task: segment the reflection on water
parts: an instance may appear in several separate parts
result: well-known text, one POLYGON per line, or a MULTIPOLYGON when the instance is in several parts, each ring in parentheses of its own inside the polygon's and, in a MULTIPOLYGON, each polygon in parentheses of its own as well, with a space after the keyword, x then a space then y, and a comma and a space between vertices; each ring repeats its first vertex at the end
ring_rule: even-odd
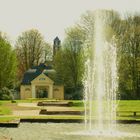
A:
POLYGON ((112 135, 100 134, 96 134, 96 132, 89 133, 89 131, 87 134, 84 130, 84 124, 76 123, 21 123, 19 127, 17 128, 0 128, 0 135, 2 135, 7 136, 12 138, 12 140, 140 140, 140 125, 138 124, 118 124, 118 130, 121 132, 114 132, 114 134, 112 135))

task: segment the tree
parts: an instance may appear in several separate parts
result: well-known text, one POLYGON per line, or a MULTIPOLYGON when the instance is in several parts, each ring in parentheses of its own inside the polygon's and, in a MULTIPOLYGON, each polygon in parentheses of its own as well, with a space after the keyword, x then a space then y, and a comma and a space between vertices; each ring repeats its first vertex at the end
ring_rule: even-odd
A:
POLYGON ((17 61, 15 51, 13 50, 11 45, 6 36, 3 36, 1 33, 0 35, 0 60, 1 58, 0 65, 0 88, 7 87, 13 87, 14 85, 14 84, 16 77, 16 73, 17 61))
POLYGON ((53 51, 51 45, 49 43, 45 43, 44 48, 44 61, 52 61, 53 57, 53 51))
POLYGON ((35 65, 37 65, 41 62, 46 60, 43 59, 45 58, 44 55, 44 47, 45 49, 46 45, 48 45, 44 40, 42 36, 39 32, 39 31, 35 29, 31 29, 31 30, 26 31, 21 34, 18 38, 17 42, 16 43, 16 49, 17 55, 19 62, 19 78, 21 78, 22 77, 24 72, 30 68, 35 65))
POLYGON ((86 40, 87 38, 88 42, 93 43, 94 39, 95 31, 95 25, 96 15, 100 16, 100 19, 101 17, 103 23, 104 23, 106 27, 105 26, 105 31, 103 31, 107 33, 104 35, 108 38, 110 37, 111 39, 111 36, 107 36, 110 35, 110 30, 107 29, 109 29, 114 30, 112 31, 116 34, 115 35, 119 33, 121 31, 119 27, 120 25, 120 20, 121 22, 120 15, 119 16, 118 12, 111 10, 98 10, 96 11, 89 11, 82 15, 80 23, 78 24, 81 29, 83 29, 83 30, 86 34, 86 40))
POLYGON ((0 89, 0 99, 3 100, 8 100, 13 99, 13 95, 12 90, 9 89, 5 87, 4 87, 0 89))
POLYGON ((129 15, 123 20, 122 25, 122 32, 120 36, 121 54, 121 62, 122 67, 126 67, 121 70, 120 71, 121 76, 120 77, 120 83, 122 87, 121 90, 127 91, 128 95, 129 95, 128 98, 131 98, 136 99, 140 98, 140 60, 140 46, 139 42, 140 38, 140 15, 129 15))
MULTIPOLYGON (((128 15, 128 17, 124 19, 121 19, 118 13, 114 11, 106 10, 100 10, 102 11, 97 11, 101 13, 100 15, 98 14, 103 21, 104 25, 104 36, 106 41, 111 43, 113 37, 114 38, 115 36, 115 42, 117 47, 118 55, 118 70, 119 82, 119 86, 118 90, 121 95, 122 100, 123 99, 135 99, 140 97, 140 95, 137 94, 140 93, 140 47, 139 43, 140 37, 140 19, 139 15, 128 15)), ((82 21, 80 25, 85 31, 87 38, 87 42, 90 49, 92 49, 91 45, 92 46, 94 46, 94 37, 96 14, 96 10, 95 12, 93 12, 89 11, 87 14, 82 17, 82 21)), ((88 52, 93 52, 94 50, 90 51, 88 52)))
MULTIPOLYGON (((140 38, 140 17, 139 13, 134 15, 129 15, 125 18, 121 19, 119 14, 116 11, 104 10, 99 11, 104 24, 104 28, 103 32, 104 36, 104 40, 109 43, 114 43, 117 48, 117 59, 118 67, 119 85, 118 90, 121 96, 121 99, 136 99, 140 98, 140 46, 139 42, 140 38)), ((81 22, 74 28, 70 28, 67 33, 67 36, 63 45, 63 50, 60 50, 55 57, 55 67, 57 71, 57 76, 61 75, 61 80, 65 85, 66 89, 68 89, 68 86, 74 87, 75 90, 80 84, 81 86, 83 75, 78 76, 80 70, 80 74, 84 74, 84 67, 81 67, 82 62, 84 66, 85 59, 90 58, 94 59, 93 52, 94 52, 93 47, 90 47, 95 45, 94 34, 95 36, 95 24, 96 12, 88 11, 82 18, 81 22)), ((73 91, 73 93, 77 90, 73 91)), ((71 95, 73 95, 72 93, 71 91, 71 95)))
MULTIPOLYGON (((63 45, 63 49, 58 52, 57 53, 54 59, 54 64, 58 77, 61 77, 61 82, 63 82, 65 86, 66 91, 71 91, 70 93, 71 98, 82 98, 80 96, 82 96, 82 92, 80 95, 76 97, 76 93, 78 90, 82 85, 82 80, 84 72, 84 60, 83 43, 85 38, 84 33, 78 26, 71 28, 68 30, 67 31, 67 36, 65 40, 63 45)), ((77 94, 78 95, 78 92, 77 94)))

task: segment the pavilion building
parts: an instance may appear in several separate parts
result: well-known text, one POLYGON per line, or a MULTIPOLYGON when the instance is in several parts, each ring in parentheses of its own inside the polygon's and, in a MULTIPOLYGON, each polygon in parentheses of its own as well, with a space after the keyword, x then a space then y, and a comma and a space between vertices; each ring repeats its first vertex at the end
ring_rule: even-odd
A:
MULTIPOLYGON (((64 86, 62 85, 57 85, 52 75, 55 75, 55 70, 49 65, 44 64, 46 63, 40 63, 40 65, 36 66, 34 66, 25 72, 21 83, 20 92, 20 97, 21 99, 34 98, 41 98, 58 99, 64 99, 64 86)), ((60 41, 58 37, 57 36, 54 40, 53 53, 56 54, 56 52, 59 48, 60 50, 60 41)))

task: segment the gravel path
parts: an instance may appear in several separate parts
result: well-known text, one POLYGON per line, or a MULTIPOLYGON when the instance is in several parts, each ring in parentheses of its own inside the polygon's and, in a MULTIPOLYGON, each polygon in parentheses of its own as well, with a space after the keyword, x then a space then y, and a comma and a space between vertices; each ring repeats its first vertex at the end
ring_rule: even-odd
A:
POLYGON ((39 116, 39 110, 26 110, 22 111, 21 109, 21 111, 19 110, 17 111, 13 111, 13 115, 18 116, 39 116))
POLYGON ((41 108, 46 109, 49 111, 73 111, 75 110, 71 107, 61 107, 55 106, 41 107, 37 106, 37 103, 18 103, 18 106, 22 107, 26 107, 26 110, 15 110, 13 111, 13 115, 18 116, 42 116, 40 115, 39 114, 40 109, 43 109, 41 108), (28 106, 30 108, 28 111, 28 106), (32 111, 31 108, 31 107, 33 107, 32 111), (36 109, 33 108, 37 107, 36 108, 36 109))
POLYGON ((5 137, 7 136, 0 136, 0 140, 13 140, 10 138, 5 137))

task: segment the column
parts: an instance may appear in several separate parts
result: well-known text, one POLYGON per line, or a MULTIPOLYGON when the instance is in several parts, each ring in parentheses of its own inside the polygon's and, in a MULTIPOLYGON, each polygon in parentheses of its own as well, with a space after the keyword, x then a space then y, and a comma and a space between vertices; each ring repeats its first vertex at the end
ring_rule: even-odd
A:
POLYGON ((52 99, 53 97, 53 85, 49 85, 49 89, 48 98, 52 99))
POLYGON ((36 98, 36 94, 35 85, 32 85, 32 98, 36 98))

